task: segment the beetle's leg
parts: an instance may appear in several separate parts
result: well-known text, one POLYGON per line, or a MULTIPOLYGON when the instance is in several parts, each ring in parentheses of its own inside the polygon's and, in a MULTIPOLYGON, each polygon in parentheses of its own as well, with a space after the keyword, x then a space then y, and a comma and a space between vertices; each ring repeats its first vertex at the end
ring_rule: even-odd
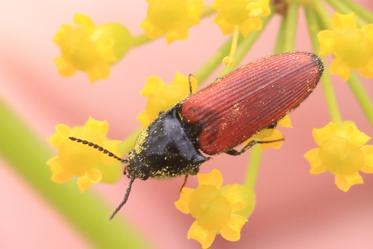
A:
POLYGON ((277 125, 277 121, 276 121, 272 123, 266 128, 270 129, 274 129, 277 125))
POLYGON ((263 141, 257 141, 255 140, 251 141, 247 144, 239 151, 238 151, 234 149, 230 149, 225 152, 227 154, 234 156, 240 155, 245 152, 249 149, 256 144, 261 144, 272 143, 277 142, 284 141, 284 138, 280 138, 280 139, 271 140, 263 141))
POLYGON ((180 193, 185 186, 187 182, 188 178, 189 175, 187 173, 184 178, 183 184, 181 186, 179 190, 180 193))
POLYGON ((193 76, 194 78, 193 74, 190 73, 188 76, 189 90, 189 96, 191 96, 193 92, 192 81, 193 76))

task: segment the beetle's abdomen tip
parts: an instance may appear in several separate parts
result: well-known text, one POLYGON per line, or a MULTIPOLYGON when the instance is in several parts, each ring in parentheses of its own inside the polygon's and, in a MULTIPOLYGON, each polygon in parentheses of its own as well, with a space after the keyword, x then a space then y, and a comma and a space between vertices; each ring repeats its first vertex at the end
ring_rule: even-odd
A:
POLYGON ((320 57, 319 57, 315 54, 311 54, 313 62, 315 63, 321 76, 324 70, 324 66, 322 61, 320 57))

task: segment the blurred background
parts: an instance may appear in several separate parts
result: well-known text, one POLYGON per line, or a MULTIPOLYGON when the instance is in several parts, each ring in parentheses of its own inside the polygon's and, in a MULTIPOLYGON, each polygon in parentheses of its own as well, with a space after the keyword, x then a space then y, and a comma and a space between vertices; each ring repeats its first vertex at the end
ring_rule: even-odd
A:
MULTIPOLYGON (((110 138, 123 139, 139 126, 136 116, 145 108, 145 100, 139 93, 147 76, 156 75, 169 82, 177 70, 185 74, 196 72, 226 39, 210 16, 191 29, 188 41, 177 41, 168 46, 163 38, 130 51, 123 60, 113 67, 109 79, 89 86, 86 76, 80 73, 68 78, 60 77, 52 60, 60 53, 52 39, 62 23, 71 23, 74 14, 80 12, 92 17, 97 23, 112 22, 122 23, 129 28, 132 34, 142 34, 139 24, 145 18, 147 5, 145 0, 103 1, 92 0, 38 1, 28 1, 14 0, 1 3, 0 28, 0 98, 29 125, 43 141, 53 134, 56 123, 65 123, 71 126, 82 125, 89 116, 110 122, 110 138)), ((365 184, 354 186, 347 194, 338 190, 331 175, 325 174, 314 176, 308 173, 309 166, 302 155, 315 146, 311 134, 312 128, 320 128, 330 121, 322 89, 318 87, 306 102, 291 114, 294 128, 283 130, 286 140, 282 150, 265 150, 257 186, 257 206, 247 225, 243 228, 241 241, 233 243, 217 239, 212 248, 264 248, 289 249, 302 248, 335 249, 350 248, 373 249, 373 175, 364 175, 365 184)), ((76 230, 4 160, 0 158, 0 248, 93 248, 96 247, 76 230)), ((198 242, 186 240, 186 234, 193 220, 174 208, 182 178, 161 181, 151 180, 136 183, 129 202, 119 215, 125 217, 139 235, 151 244, 150 249, 199 248, 198 242)), ((360 129, 373 138, 373 131, 345 82, 332 77, 343 118, 355 121, 360 129)), ((200 171, 205 172, 217 167, 223 172, 225 183, 243 183, 249 153, 239 157, 220 155, 203 166, 200 171)), ((272 53, 280 19, 276 15, 246 57, 245 63, 272 53)), ((124 178, 115 185, 97 185, 91 191, 101 196, 113 209, 121 199, 128 180, 124 178)), ((300 21, 298 25, 296 50, 311 51, 303 12, 300 12, 300 21)), ((373 80, 364 80, 364 86, 373 99, 373 80)), ((373 11, 373 2, 369 0, 359 0, 368 9, 373 11)), ((193 177, 188 182, 188 186, 196 186, 193 177)), ((0 130, 3 123, 0 115, 0 130)), ((209 79, 214 80, 217 74, 209 79)))

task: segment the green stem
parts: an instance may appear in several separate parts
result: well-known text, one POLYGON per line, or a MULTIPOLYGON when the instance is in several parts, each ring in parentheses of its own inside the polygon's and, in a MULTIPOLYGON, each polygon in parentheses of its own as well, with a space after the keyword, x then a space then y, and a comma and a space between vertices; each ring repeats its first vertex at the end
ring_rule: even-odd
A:
POLYGON ((341 13, 346 14, 352 11, 345 5, 344 4, 341 0, 326 0, 326 2, 328 2, 330 6, 331 6, 336 10, 341 13))
POLYGON ((76 230, 80 233, 97 248, 144 248, 148 247, 133 230, 130 226, 119 217, 111 222, 108 218, 113 210, 105 205, 104 201, 100 198, 92 193, 88 192, 82 195, 73 183, 61 185, 56 184, 51 181, 51 173, 49 169, 46 165, 46 161, 53 156, 47 146, 37 137, 32 132, 10 109, 0 102, 0 115, 1 119, 0 130, 0 156, 4 158, 12 167, 18 173, 54 207, 71 223, 76 230))
MULTIPOLYGON (((198 84, 201 85, 215 70, 221 63, 223 59, 229 52, 232 41, 232 38, 229 38, 215 53, 212 57, 207 60, 199 70, 197 70, 195 74, 194 74, 198 81, 198 84)), ((240 43, 240 41, 237 42, 240 43)))
POLYGON ((143 34, 135 36, 134 35, 132 43, 132 47, 137 47, 150 42, 153 40, 149 38, 148 39, 147 35, 143 34))
POLYGON ((284 48, 286 29, 286 16, 282 16, 281 24, 280 25, 277 36, 276 43, 274 50, 274 53, 277 54, 282 52, 283 50, 284 52, 284 48))
MULTIPOLYGON (((321 82, 327 103, 328 109, 332 120, 336 123, 340 123, 342 120, 334 91, 334 89, 330 80, 330 77, 326 68, 325 67, 323 75, 321 79, 321 82)), ((309 30, 309 34, 314 51, 318 51, 318 46, 317 34, 320 30, 320 26, 317 20, 317 16, 318 12, 315 12, 313 8, 309 6, 305 8, 305 14, 307 21, 309 30)), ((322 20, 322 18, 319 19, 322 20)))
POLYGON ((349 80, 349 86, 358 102, 361 108, 367 117, 367 118, 373 128, 373 104, 369 96, 366 92, 367 92, 363 87, 359 80, 358 79, 355 75, 352 75, 349 80))
POLYGON ((295 47, 296 33, 298 21, 298 4, 294 1, 292 1, 289 5, 286 16, 285 31, 286 29, 285 36, 285 41, 283 47, 284 52, 292 51, 295 47))
MULTIPOLYGON (((323 27, 321 28, 328 28, 330 25, 330 18, 328 13, 325 7, 325 4, 320 2, 320 0, 315 0, 312 2, 312 6, 316 12, 318 17, 321 21, 323 23, 323 27)), ((308 7, 307 9, 309 9, 308 7)))
MULTIPOLYGON (((257 31, 259 32, 254 32, 244 39, 242 41, 239 45, 236 52, 234 62, 233 60, 232 68, 236 68, 239 64, 240 65, 243 60, 246 56, 248 52, 249 51, 260 36, 262 33, 262 31, 257 31)), ((271 15, 263 20, 262 30, 264 30, 267 25, 272 17, 272 15, 271 15)))
POLYGON ((341 0, 341 1, 345 6, 351 10, 360 17, 360 18, 369 23, 373 23, 373 13, 367 10, 362 6, 350 0, 341 0))
POLYGON ((257 144, 258 145, 253 146, 251 150, 250 159, 249 158, 248 168, 245 181, 245 185, 250 189, 254 189, 256 184, 259 170, 260 166, 261 158, 262 154, 262 150, 261 146, 257 144))

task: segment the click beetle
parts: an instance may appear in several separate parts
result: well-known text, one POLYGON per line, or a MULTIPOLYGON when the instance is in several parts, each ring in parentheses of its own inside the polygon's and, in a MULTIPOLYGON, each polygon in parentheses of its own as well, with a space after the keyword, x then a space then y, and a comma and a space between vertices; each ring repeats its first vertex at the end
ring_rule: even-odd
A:
POLYGON ((135 146, 129 153, 127 159, 122 159, 98 145, 75 137, 70 137, 71 140, 91 146, 126 164, 124 172, 130 180, 124 198, 111 217, 115 215, 128 200, 132 185, 135 179, 145 180, 151 177, 172 177, 185 175, 184 185, 188 175, 194 175, 198 173, 200 165, 212 156, 223 152, 232 155, 239 155, 257 143, 265 143, 276 142, 282 140, 262 141, 252 141, 243 146, 240 151, 233 149, 264 128, 274 128, 277 122, 306 99, 316 86, 323 72, 323 65, 320 59, 316 55, 306 52, 295 52, 276 55, 264 58, 239 68, 182 101, 170 109, 162 113, 140 134, 135 146))

